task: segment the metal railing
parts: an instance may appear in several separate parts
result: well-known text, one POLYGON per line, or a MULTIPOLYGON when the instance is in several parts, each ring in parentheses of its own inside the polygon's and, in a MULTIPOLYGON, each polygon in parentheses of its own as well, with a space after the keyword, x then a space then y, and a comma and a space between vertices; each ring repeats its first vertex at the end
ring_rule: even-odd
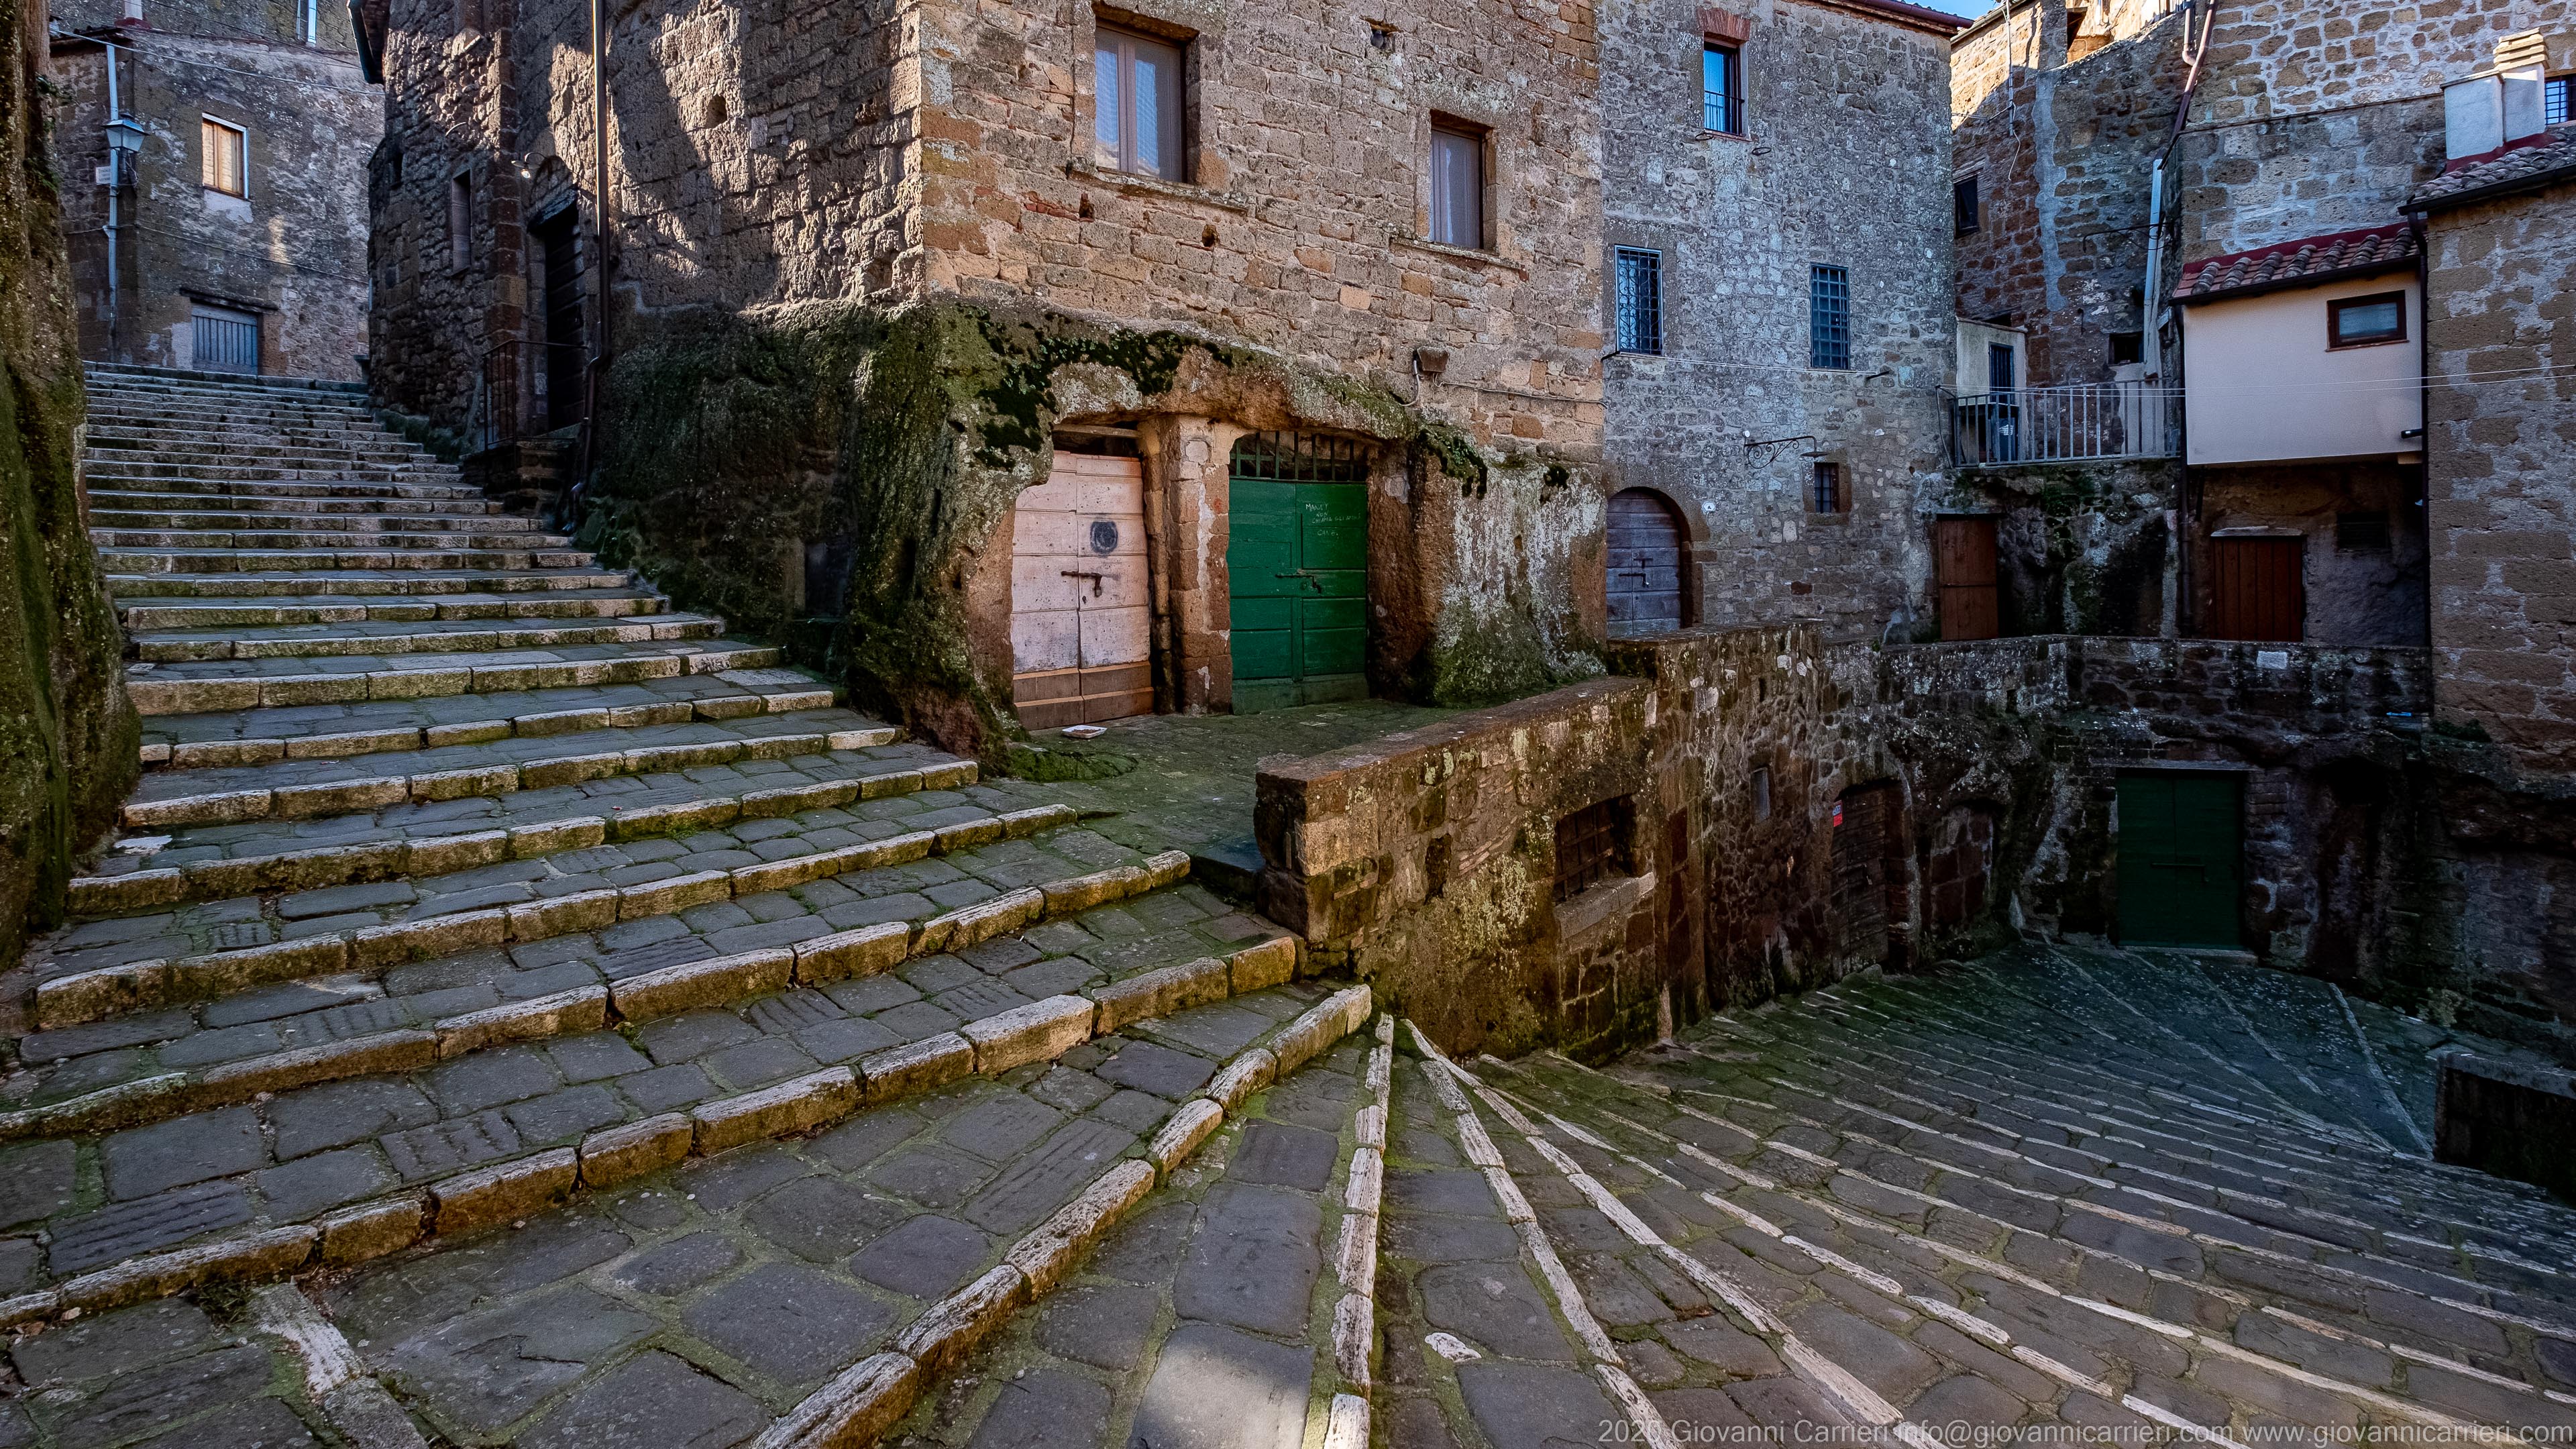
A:
POLYGON ((1955 466, 1969 467, 2176 456, 2182 390, 2135 383, 2113 382, 2060 387, 2005 390, 1951 397, 1951 461, 1955 466))

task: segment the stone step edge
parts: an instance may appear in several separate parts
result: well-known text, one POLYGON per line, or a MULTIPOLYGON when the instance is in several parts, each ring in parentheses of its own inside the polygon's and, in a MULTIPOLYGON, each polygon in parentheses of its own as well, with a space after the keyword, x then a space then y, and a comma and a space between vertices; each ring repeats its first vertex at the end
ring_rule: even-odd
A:
MULTIPOLYGON (((699 721, 720 722, 760 715, 780 715, 836 706, 841 691, 816 679, 808 689, 760 691, 647 704, 530 712, 484 720, 297 736, 254 736, 227 740, 148 743, 139 746, 140 764, 174 770, 235 767, 279 760, 339 759, 488 742, 506 738, 544 738, 596 729, 639 728, 699 721)), ((889 743, 897 734, 890 730, 875 744, 889 743)))
POLYGON ((261 596, 205 602, 176 597, 145 603, 131 597, 114 600, 114 607, 128 635, 244 627, 289 627, 345 623, 454 623, 481 620, 583 620, 651 618, 671 613, 668 599, 646 591, 565 598, 539 591, 515 591, 502 595, 398 596, 358 596, 361 602, 291 602, 294 596, 261 596))
POLYGON ((129 827, 236 824, 271 819, 308 819, 381 808, 406 802, 430 802, 572 785, 596 779, 724 765, 744 760, 777 760, 891 743, 892 727, 871 726, 845 730, 749 737, 557 756, 524 762, 373 777, 302 786, 280 786, 131 801, 120 807, 120 823, 129 827))
MULTIPOLYGON (((1931 1061, 1947 1072, 1981 1082, 1986 1078, 2011 1079, 2017 1092, 2028 1093, 2029 1076, 2009 1058, 1933 1051, 1919 1044, 1900 1052, 1873 1038, 1869 1049, 1899 1069, 1911 1069, 1914 1057, 1931 1061)), ((2220 1148, 2234 1161, 2219 1164, 2250 1176, 2268 1177, 2306 1192, 2314 1190, 2307 1180, 2330 1170, 2324 1166, 2282 1160, 2280 1142, 2264 1144, 2275 1156, 2262 1156, 2236 1145, 2220 1148)), ((2131 1133, 2154 1130, 2117 1114, 2122 1109, 2118 1101, 2090 1096, 2070 1081, 2049 1087, 2051 1105, 2078 1118, 2131 1133)), ((2197 1121, 2222 1120, 2242 1125, 2254 1120, 2186 1094, 2162 1093, 2197 1121)), ((2501 1231, 2495 1225, 2460 1217, 2447 1218, 2417 1204, 2405 1209, 2479 1237, 2494 1237, 2501 1231)), ((2380 1166, 2390 1159, 2386 1148, 2372 1147, 2367 1161, 2380 1166)), ((2331 1160, 2347 1171, 2354 1158, 2338 1152, 2331 1160)), ((2176 1155, 2151 1143, 2138 1143, 2162 1155, 2176 1155)), ((2413 1166, 2422 1165, 2400 1154, 2394 1160, 2413 1166)))
MULTIPOLYGON (((2208 1354, 2363 1404, 2374 1410, 2444 1434, 2484 1442, 2528 1443, 2526 1438, 2364 1385, 2332 1378, 2199 1331, 2195 1325, 2175 1322, 2067 1292, 2004 1262, 1928 1234, 1909 1234, 1856 1209, 1791 1183, 1775 1182, 1767 1189, 1794 1199, 1843 1225, 1923 1243, 1937 1254, 1970 1269, 1991 1274, 2075 1307, 2191 1345, 2208 1354)), ((1795 1248, 1826 1269, 1849 1277, 1996 1346, 2013 1345, 2005 1328, 1946 1304, 1904 1291, 1899 1283, 1805 1240, 1714 1194, 1699 1191, 1695 1195, 1757 1231, 1795 1248)), ((1494 1088, 1480 1086, 1477 1091, 1545 1156, 1600 1208, 1599 1195, 1609 1194, 1541 1136, 1538 1127, 1514 1108, 1522 1106, 1494 1088)), ((1692 1190, 1652 1165, 1553 1114, 1538 1109, 1538 1114, 1567 1136, 1612 1155, 1668 1183, 1692 1190)), ((2073 1386, 2099 1393, 2101 1385, 2020 1345, 2011 1347, 2015 1358, 2073 1386)), ((2538 1397, 2564 1398, 2463 1364, 2436 1362, 2427 1364, 2538 1397)), ((1639 1124, 1608 1114, 1632 1131, 1668 1142, 1696 1160, 1708 1161, 1706 1155, 1639 1124)), ((2233 1443, 2222 1427, 2193 1429, 2160 1417, 2159 1421, 2197 1437, 2213 1436, 2213 1442, 2233 1443)), ((2159 1280, 2198 1294, 2214 1291, 2170 1274, 2156 1274, 2159 1280)), ((1605 1212, 1626 1231, 1634 1213, 1605 1212)), ((2104 1395, 2108 1400, 2136 1410, 2124 1396, 2104 1395)), ((2430 1355, 2399 1355, 2410 1362, 2425 1363, 2430 1355)), ((2327 1330, 2328 1337, 2350 1337, 2338 1331, 2327 1330)))
MULTIPOLYGON (((390 656, 551 648, 586 644, 668 642, 721 637, 726 624, 717 616, 682 612, 572 623, 532 624, 509 618, 492 621, 502 627, 472 629, 434 628, 390 634, 271 637, 237 635, 218 639, 172 639, 148 632, 131 633, 128 646, 141 661, 156 664, 383 655, 390 656)), ((474 621, 429 620, 432 625, 474 621)))
POLYGON ((1263 1045, 1249 1047, 1171 1114, 1140 1156, 1124 1159, 1104 1172, 1073 1202, 1016 1242, 997 1267, 931 1306, 885 1350, 847 1367, 771 1424, 747 1449, 869 1449, 908 1415, 923 1393, 964 1363, 977 1348, 1005 1328, 1017 1313, 1058 1286, 1095 1243, 1186 1163, 1248 1097, 1291 1074, 1367 1022, 1374 1009, 1370 989, 1364 984, 1347 988, 1312 1007, 1263 1045))
POLYGON ((557 569, 535 570, 457 570, 458 578, 429 580, 421 576, 429 571, 353 571, 342 575, 326 570, 287 570, 268 576, 230 572, 192 574, 170 573, 104 573, 111 599, 164 598, 219 601, 337 597, 364 599, 437 598, 477 594, 499 596, 581 589, 651 588, 626 569, 557 569), (235 582, 275 585, 276 592, 150 593, 147 589, 235 582), (391 586, 432 582, 456 587, 403 591, 391 586), (575 578, 602 580, 606 582, 565 582, 575 578), (386 585, 384 590, 371 590, 361 585, 386 585))
POLYGON ((597 571, 596 552, 551 546, 515 549, 500 547, 456 548, 421 548, 394 546, 365 550, 324 548, 268 549, 192 549, 115 546, 99 548, 103 565, 112 575, 149 576, 154 574, 311 573, 426 571, 455 572, 485 569, 525 572, 552 570, 597 571), (171 565, 158 570, 147 566, 155 562, 171 565))
MULTIPOLYGON (((122 1130, 250 1100, 259 1094, 399 1070, 494 1045, 533 1042, 735 1002, 781 990, 885 973, 910 960, 1007 933, 1039 919, 1132 898, 1184 879, 1187 862, 1172 851, 1138 866, 1120 867, 1028 889, 1052 897, 1058 906, 1012 922, 1010 911, 986 911, 992 900, 916 923, 889 921, 779 947, 686 963, 620 980, 459 1014, 422 1028, 408 1028, 264 1054, 212 1067, 141 1078, 60 1102, 0 1115, 0 1142, 122 1130)), ((1195 1005, 1248 989, 1239 983, 1261 964, 1235 971, 1232 956, 1147 972, 1100 989, 1096 999, 1108 1018, 1123 1022, 1175 1008, 1166 1000, 1195 1005), (1211 986, 1204 968, 1212 963, 1220 968, 1211 986)))
POLYGON ((363 538, 350 537, 354 530, 291 529, 236 529, 226 530, 126 529, 95 527, 88 530, 92 543, 101 550, 155 548, 205 553, 291 549, 332 550, 375 548, 402 550, 552 551, 571 547, 571 535, 540 532, 449 530, 394 530, 363 538))
POLYGON ((140 714, 150 716, 213 713, 261 708, 437 697, 646 682, 655 679, 777 666, 784 651, 776 647, 747 645, 634 655, 616 658, 211 679, 152 679, 129 667, 125 685, 140 714))
MULTIPOLYGON (((964 1024, 959 1030, 689 1108, 595 1130, 578 1143, 455 1174, 383 1198, 330 1210, 307 1222, 266 1228, 191 1247, 133 1258, 0 1302, 0 1332, 58 1316, 103 1312, 217 1283, 248 1283, 285 1277, 309 1267, 345 1268, 444 1238, 498 1227, 567 1202, 578 1191, 603 1189, 687 1160, 758 1142, 800 1135, 958 1080, 1051 1060, 1102 1033, 1093 1002, 1061 996, 964 1024)), ((1368 1015, 1367 987, 1338 992, 1238 1054, 1189 1100, 1177 1106, 1141 1157, 1125 1158, 1102 1176, 1142 1179, 1136 1199, 1193 1151, 1215 1126, 1202 1102, 1221 1113, 1328 1048, 1368 1015)), ((1088 1190, 1024 1237, 1003 1261, 1056 1267, 1041 1278, 1050 1287, 1098 1234, 1066 1236, 1059 1225, 1093 1194, 1088 1190)))
MULTIPOLYGON (((1784 1089, 1819 1098, 1834 1106, 1957 1143, 1973 1151, 2015 1158, 2051 1171, 2086 1179, 2088 1183, 2187 1211, 2225 1215, 2259 1228, 2313 1243, 2325 1250, 2342 1251, 2452 1277, 2444 1267, 2422 1263, 2411 1264, 2387 1251, 2391 1240, 2437 1248, 2443 1256, 2460 1255, 2522 1270, 2562 1276, 2556 1268, 2475 1242, 2439 1243, 2375 1223, 2343 1215, 2324 1207, 2207 1183, 2143 1163, 2119 1163, 2128 1170, 2160 1182, 2178 1183, 2210 1192, 2217 1201, 2209 1205, 2174 1196, 2146 1185, 2108 1178, 2022 1153, 2016 1148, 1981 1142, 1921 1120, 1867 1105, 1781 1077, 1765 1077, 1784 1089), (2264 1211, 2263 1217, 2241 1211, 2242 1206, 2264 1211), (2343 1230, 2343 1237, 2329 1236, 2332 1230, 2343 1230), (2358 1243, 2347 1240, 2356 1234, 2365 1240, 2358 1243), (2289 1225, 2293 1218, 2305 1228, 2289 1225)), ((2044 1197, 2067 1207, 2162 1232, 2185 1233, 2204 1248, 2215 1241, 2168 1218, 2150 1221, 2076 1197, 2040 1193, 1942 1161, 1942 1169, 2012 1195, 2044 1197)), ((1913 1158, 1920 1154, 1861 1132, 1833 1127, 1766 1102, 1765 1109, 1829 1133, 1913 1158)), ((2152 1142, 2114 1136, 2158 1160, 2196 1161, 2152 1142)), ((1973 1118, 1988 1130, 2018 1143, 2027 1139, 2009 1129, 1973 1118)), ((2493 1230, 2455 1221, 2445 1225, 2466 1234, 2474 1228, 2482 1236, 2493 1236, 2493 1230)), ((2101 1156, 2075 1144, 2049 1144, 2059 1150, 2087 1157, 2101 1156)), ((1982 1214, 1969 1205, 1941 1200, 1953 1210, 1982 1214)), ((2488 1291, 2504 1285, 2465 1281, 2488 1291)), ((1933 1111, 1947 1111, 1937 1103, 1921 1102, 1933 1111)), ((2301 1183, 2278 1184, 2312 1192, 2301 1183)), ((1890 1092, 1901 1101, 1921 1101, 1890 1092)))
MULTIPOLYGON (((60 1029, 128 1011, 195 1002, 235 989, 357 970, 369 972, 458 950, 529 942, 735 897, 785 889, 854 870, 875 869, 1072 823, 1080 814, 1068 805, 1046 805, 749 866, 703 871, 636 884, 177 958, 140 961, 64 974, 37 984, 29 1001, 38 1030, 60 1029)), ((433 862, 449 870, 539 855, 603 843, 612 820, 587 815, 549 824, 554 833, 542 835, 502 829, 424 842, 394 842, 343 849, 384 852, 372 860, 390 860, 394 851, 448 845, 451 853, 433 862)), ((817 799, 854 800, 858 780, 651 807, 614 817, 620 840, 689 830, 737 818, 743 798, 782 815, 819 807, 817 799)), ((882 795, 961 786, 976 779, 972 761, 873 776, 882 795)))
MULTIPOLYGON (((77 878, 72 888, 75 915, 109 915, 270 891, 295 891, 408 877, 428 877, 519 859, 728 824, 735 820, 789 815, 924 790, 960 788, 981 778, 970 762, 957 762, 615 811, 605 816, 588 814, 451 835, 314 848, 211 860, 109 876, 77 878)), ((828 851, 762 863, 764 867, 822 858, 828 851)), ((892 735, 890 726, 844 733, 892 735)), ((947 829, 967 830, 973 822, 947 829)))

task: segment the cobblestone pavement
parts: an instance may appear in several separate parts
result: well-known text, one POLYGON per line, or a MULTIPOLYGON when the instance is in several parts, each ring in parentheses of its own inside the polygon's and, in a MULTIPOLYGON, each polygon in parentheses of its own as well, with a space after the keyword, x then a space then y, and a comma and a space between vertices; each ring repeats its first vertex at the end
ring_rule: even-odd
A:
POLYGON ((0 1117, 0 1449, 481 1445, 558 1449, 1038 1449, 1421 1449, 1790 1441, 1990 1449, 2006 1436, 2263 1444, 2452 1439, 2553 1445, 2576 1431, 2576 1212, 2529 1189, 2426 1161, 2436 1030, 2305 980, 2193 955, 2031 947, 1918 978, 1872 978, 1707 1023, 1615 1063, 1448 1061, 1355 986, 1301 979, 1298 944, 1190 880, 1192 856, 1241 819, 1259 753, 1325 748, 1416 716, 1366 707, 1111 733, 1140 765, 1109 781, 995 781, 835 705, 827 688, 704 625, 608 642, 454 629, 423 600, 473 623, 667 619, 651 589, 499 514, 328 390, 101 373, 91 462, 151 733, 127 839, 74 888, 80 916, 13 974, 0 1117), (208 622, 205 600, 276 612, 208 622))

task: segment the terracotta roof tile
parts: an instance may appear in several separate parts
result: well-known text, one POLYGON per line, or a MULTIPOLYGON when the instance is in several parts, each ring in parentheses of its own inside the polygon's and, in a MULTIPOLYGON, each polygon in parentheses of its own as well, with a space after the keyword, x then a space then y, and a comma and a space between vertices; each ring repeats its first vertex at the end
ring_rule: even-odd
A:
POLYGON ((2576 125, 2561 125, 2510 146, 2498 154, 2455 167, 2418 188, 2409 201, 2408 210, 2429 210, 2464 202, 2492 192, 2517 189, 2565 174, 2576 180, 2576 125))
POLYGON ((2174 293, 2175 301, 2190 302, 2306 284, 2341 276, 2394 268, 2412 262, 2420 251, 2410 223, 2400 221, 2381 226, 2286 242, 2258 249, 2210 258, 2187 266, 2174 293))

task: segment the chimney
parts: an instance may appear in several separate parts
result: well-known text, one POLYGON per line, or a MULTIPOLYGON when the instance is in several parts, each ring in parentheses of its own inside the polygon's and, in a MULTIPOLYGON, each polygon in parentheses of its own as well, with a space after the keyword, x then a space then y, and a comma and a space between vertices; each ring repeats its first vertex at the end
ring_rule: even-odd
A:
POLYGON ((2532 31, 2505 37, 2498 42, 2494 61, 2478 74, 2446 84, 2443 95, 2446 132, 2445 161, 2488 154, 2516 141, 2538 134, 2544 127, 2544 49, 2540 32, 2532 31))

